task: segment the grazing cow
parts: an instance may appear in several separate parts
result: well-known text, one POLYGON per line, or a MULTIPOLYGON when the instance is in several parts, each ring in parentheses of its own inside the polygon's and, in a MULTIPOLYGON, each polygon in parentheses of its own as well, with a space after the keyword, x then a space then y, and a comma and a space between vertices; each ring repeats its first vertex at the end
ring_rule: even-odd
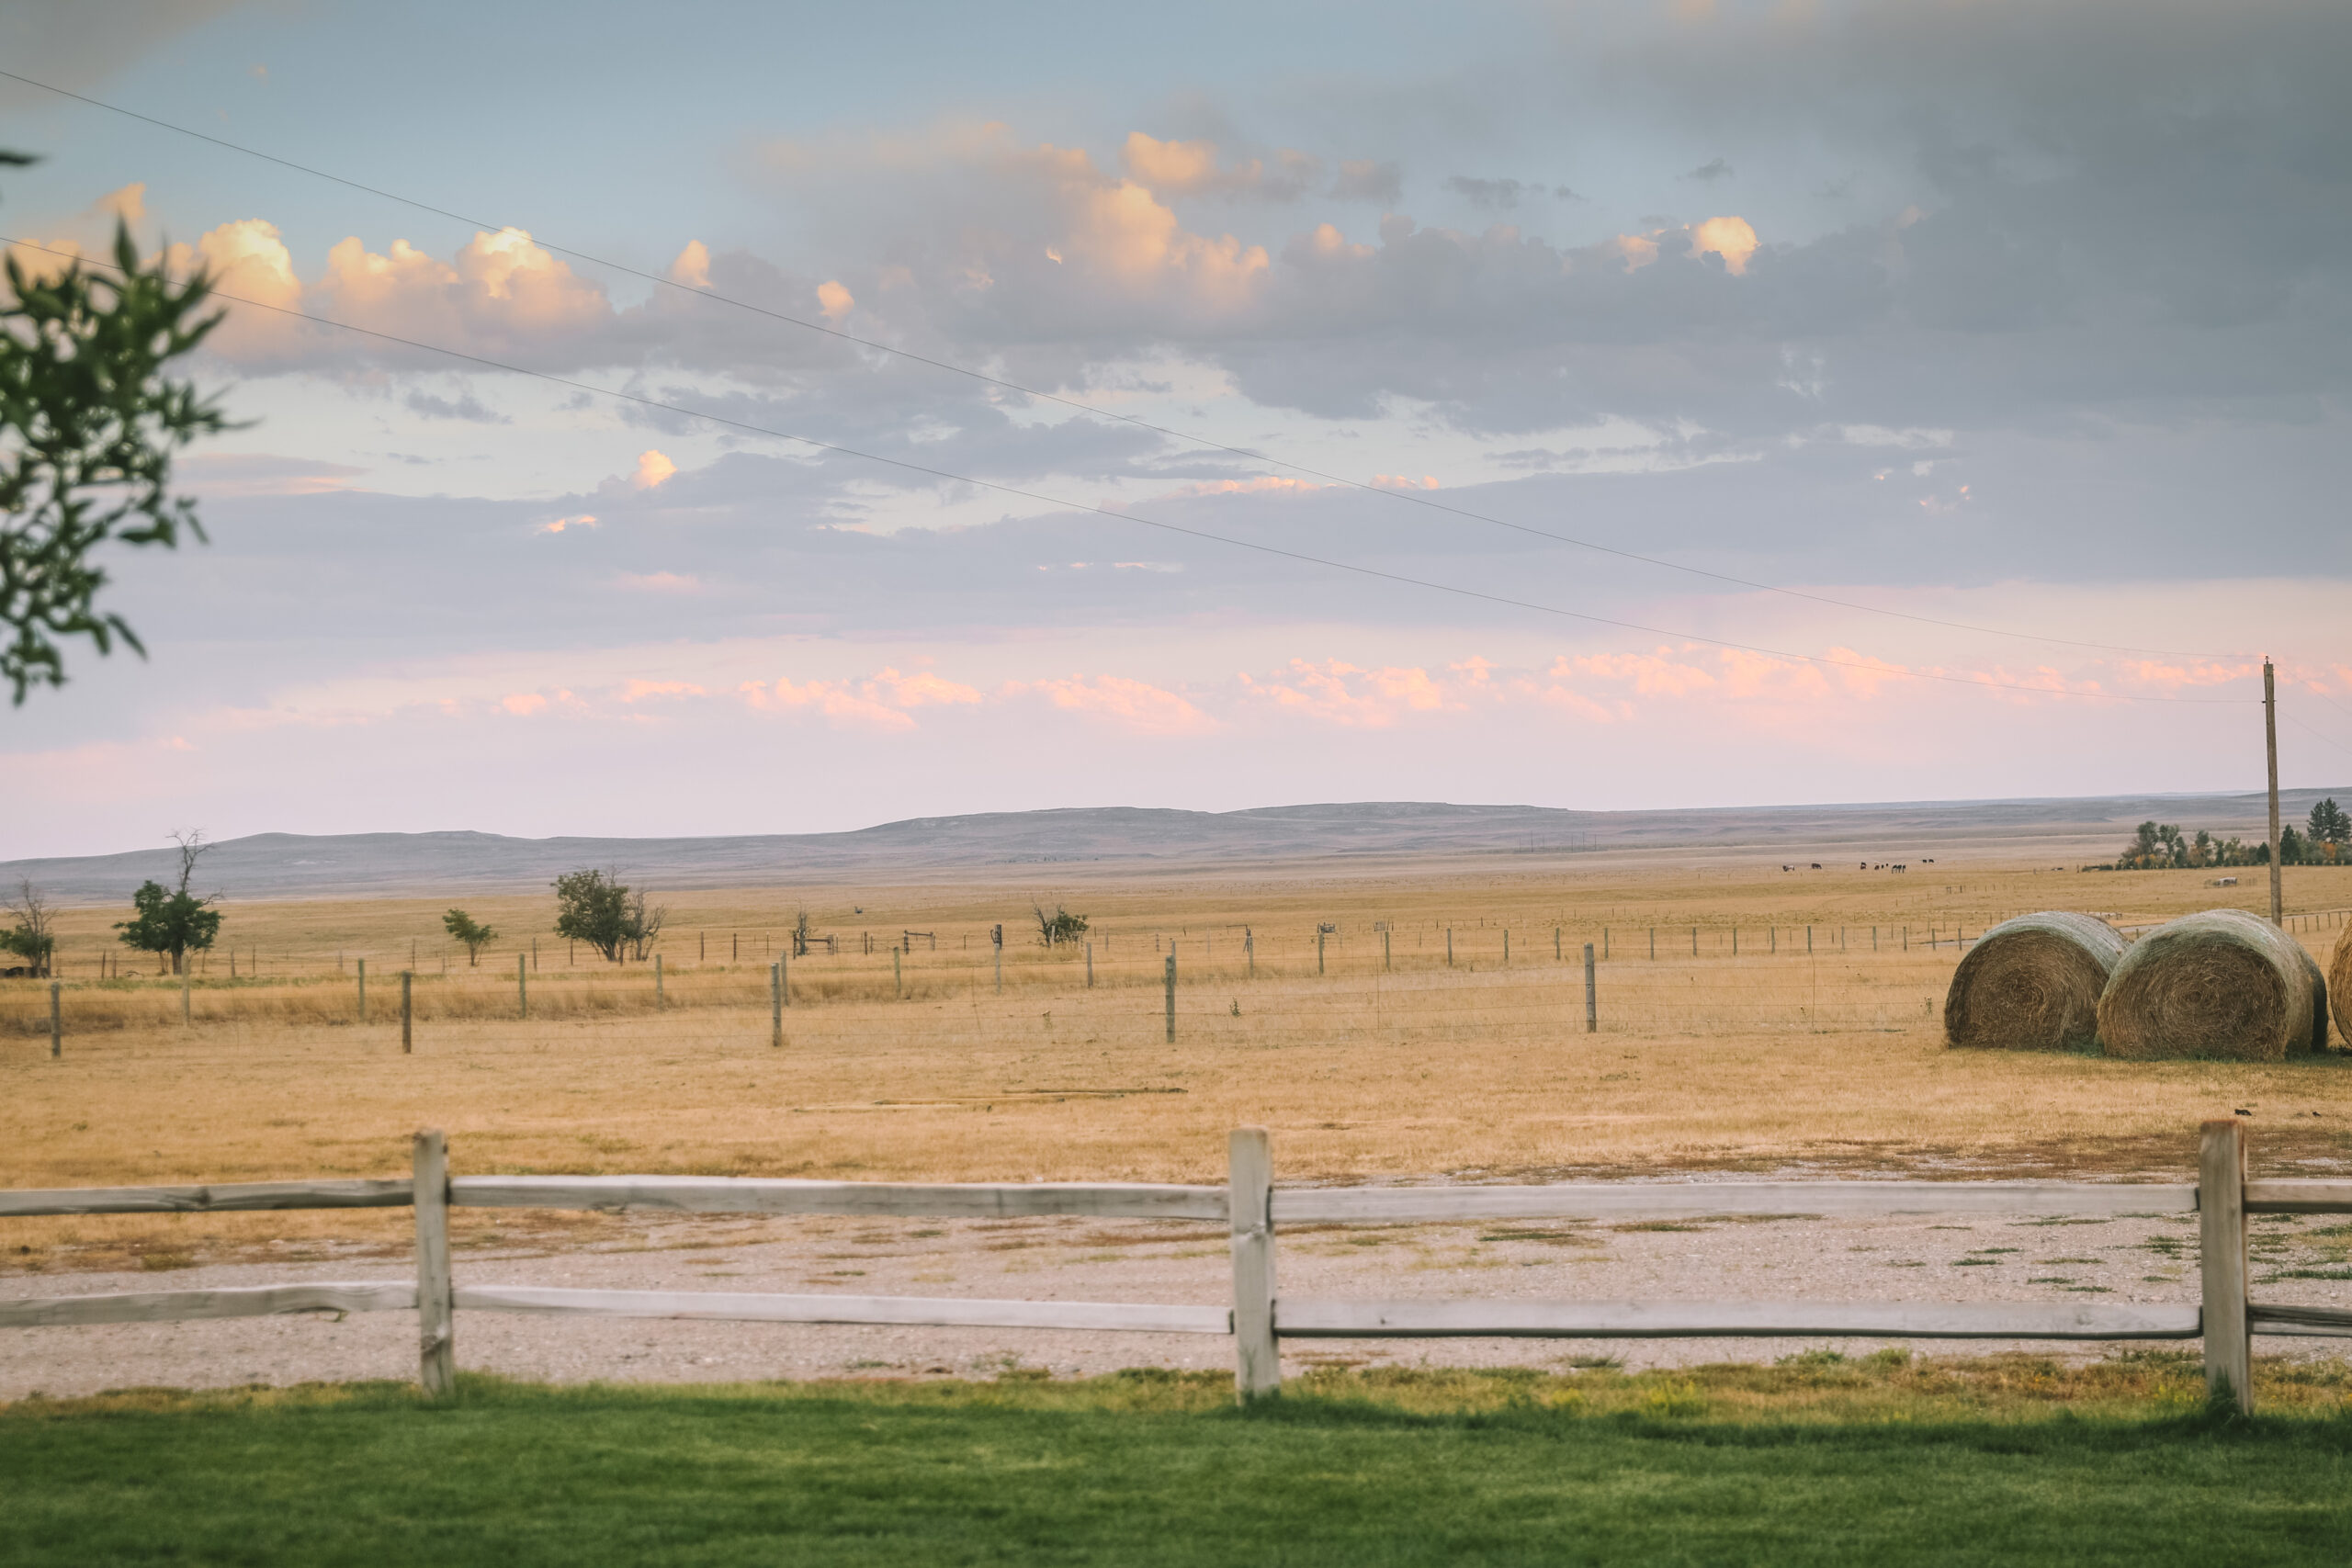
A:
POLYGON ((1892 870, 1897 873, 1902 873, 1907 870, 1906 864, 1901 863, 1896 863, 1892 866, 1892 870))
POLYGON ((1811 869, 1815 870, 1819 870, 1824 869, 1822 863, 1811 863, 1811 869))

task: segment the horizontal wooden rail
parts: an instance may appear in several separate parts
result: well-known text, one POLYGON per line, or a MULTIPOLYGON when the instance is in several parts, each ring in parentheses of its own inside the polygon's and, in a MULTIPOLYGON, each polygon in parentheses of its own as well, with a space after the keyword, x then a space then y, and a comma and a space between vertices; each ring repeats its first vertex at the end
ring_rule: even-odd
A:
POLYGON ((2201 1314, 2196 1306, 2085 1304, 1766 1302, 1521 1302, 1486 1300, 1370 1301, 1283 1299, 1276 1301, 1275 1331, 1282 1337, 1882 1337, 1908 1338, 2187 1339, 2201 1334, 2201 1314))
POLYGON ((458 1309, 651 1318, 796 1323, 1105 1330, 1223 1335, 1231 1333, 1231 1311, 1226 1306, 1118 1303, 576 1289, 514 1286, 458 1286, 453 1293, 458 1309))
POLYGON ((1108 1218, 1226 1221, 1227 1190, 1222 1187, 1102 1182, 1085 1183, 922 1184, 683 1177, 536 1177, 473 1176, 450 1179, 452 1205, 507 1208, 534 1207, 603 1210, 648 1209, 679 1212, 951 1218, 994 1218, 1069 1215, 1108 1218))
POLYGON ((2104 1214, 2194 1213, 2198 1191, 2192 1185, 2083 1183, 1863 1181, 1755 1183, 1577 1183, 1519 1186, 1277 1189, 1271 1207, 1276 1224, 1439 1222, 1567 1218, 1696 1217, 1765 1214, 1797 1216, 1934 1213, 2104 1214))
POLYGON ((180 1186, 0 1190, 0 1218, 138 1213, 211 1213, 318 1209, 405 1207, 413 1204, 413 1183, 409 1178, 372 1179, 329 1179, 180 1186))
POLYGON ((418 1292, 415 1281, 322 1282, 195 1290, 0 1299, 0 1328, 178 1321, 244 1317, 313 1311, 360 1312, 415 1309, 418 1292))
POLYGON ((2352 1310, 2319 1306, 2248 1304, 2250 1328, 2255 1332, 2276 1335, 2334 1337, 2352 1336, 2352 1310))
POLYGON ((2352 1213, 2352 1180, 2249 1180, 2245 1187, 2245 1207, 2247 1213, 2352 1213))

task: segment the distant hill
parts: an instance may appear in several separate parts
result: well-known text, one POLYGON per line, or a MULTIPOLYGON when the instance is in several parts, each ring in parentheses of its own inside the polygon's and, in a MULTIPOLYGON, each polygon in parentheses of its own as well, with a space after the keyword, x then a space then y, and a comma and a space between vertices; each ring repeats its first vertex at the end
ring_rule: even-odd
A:
MULTIPOLYGON (((203 862, 204 886, 234 899, 419 895, 536 888, 579 865, 613 865, 638 881, 666 889, 913 877, 1022 865, 1210 867, 1320 860, 1633 850, 1904 858, 1943 846, 1983 852, 2107 854, 2144 818, 2259 838, 2265 829, 2263 796, 2248 794, 1596 812, 1511 806, 1385 803, 1307 805, 1217 813, 1126 807, 1090 807, 909 819, 850 832, 710 838, 515 838, 466 831, 311 836, 267 833, 222 841, 203 862)), ((176 874, 175 852, 168 846, 115 854, 0 862, 0 882, 28 876, 64 903, 124 902, 141 881, 176 874)), ((2352 799, 2348 789, 2282 792, 2282 807, 2298 822, 2323 795, 2352 799)))

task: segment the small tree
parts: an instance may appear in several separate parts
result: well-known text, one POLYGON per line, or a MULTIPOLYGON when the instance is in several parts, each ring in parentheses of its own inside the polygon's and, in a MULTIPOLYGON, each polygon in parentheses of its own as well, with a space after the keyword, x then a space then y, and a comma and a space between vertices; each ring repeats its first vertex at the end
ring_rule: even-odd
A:
POLYGON ((444 916, 444 927, 452 938, 465 945, 468 951, 469 966, 477 966, 481 950, 495 940, 497 933, 493 928, 477 923, 462 909, 451 908, 444 916))
POLYGON ((11 898, 0 899, 0 911, 15 919, 15 927, 0 933, 0 950, 23 957, 36 978, 50 976, 56 941, 53 927, 53 913, 41 890, 28 879, 21 879, 17 895, 11 898))
POLYGON ((1059 903, 1049 916, 1040 903, 1033 903, 1033 917, 1039 927, 1041 945, 1049 948, 1078 941, 1090 927, 1086 917, 1069 913, 1059 903))
POLYGON ((586 942, 610 962, 618 962, 630 937, 631 890, 608 871, 586 869, 560 875, 554 885, 559 908, 554 928, 557 936, 586 942))
POLYGON ((628 893, 622 930, 623 940, 628 944, 632 957, 640 963, 646 960, 650 949, 666 920, 666 907, 649 907, 645 892, 628 893))
POLYGON ((2293 826, 2283 827, 2279 834, 2278 851, 2279 863, 2282 866, 2303 863, 2307 857, 2305 840, 2293 826))
POLYGON ((216 940, 222 916, 213 906, 219 896, 196 896, 189 888, 199 858, 215 846, 206 843, 199 831, 172 835, 179 852, 181 867, 175 888, 168 889, 150 879, 133 894, 134 919, 115 924, 122 942, 135 951, 153 953, 164 958, 166 973, 181 974, 188 953, 209 950, 216 940))
POLYGON ((2352 818, 2331 797, 2316 803, 2311 810, 2308 820, 2308 837, 2312 846, 2318 855, 2331 861, 2341 859, 2352 845, 2352 818))

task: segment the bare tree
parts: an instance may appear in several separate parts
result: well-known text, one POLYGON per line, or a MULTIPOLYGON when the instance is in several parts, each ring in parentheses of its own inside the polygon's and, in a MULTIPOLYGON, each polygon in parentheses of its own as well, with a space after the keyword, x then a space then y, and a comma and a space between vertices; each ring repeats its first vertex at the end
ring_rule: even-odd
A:
POLYGON ((649 906, 645 892, 639 890, 630 893, 623 933, 632 949, 632 955, 639 962, 643 962, 666 920, 666 906, 649 906))
POLYGON ((0 899, 0 911, 15 920, 14 929, 0 932, 0 949, 24 957, 34 977, 48 977, 51 972, 55 943, 54 913, 42 890, 28 877, 21 880, 16 896, 0 899))

